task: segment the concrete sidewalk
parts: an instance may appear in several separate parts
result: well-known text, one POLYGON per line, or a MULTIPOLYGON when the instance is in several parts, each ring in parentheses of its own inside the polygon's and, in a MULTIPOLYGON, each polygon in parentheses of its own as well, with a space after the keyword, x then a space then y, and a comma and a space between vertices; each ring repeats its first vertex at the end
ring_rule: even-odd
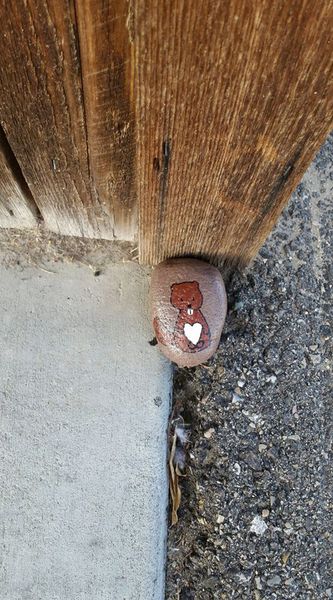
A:
POLYGON ((1 545, 0 598, 4 600, 160 600, 164 597, 164 575, 167 495, 166 459, 166 434, 171 388, 171 370, 169 365, 148 342, 152 337, 147 306, 148 274, 134 263, 110 265, 98 278, 86 267, 74 265, 57 265, 52 273, 36 268, 1 268, 0 325, 1 353, 0 362, 1 438, 1 545))

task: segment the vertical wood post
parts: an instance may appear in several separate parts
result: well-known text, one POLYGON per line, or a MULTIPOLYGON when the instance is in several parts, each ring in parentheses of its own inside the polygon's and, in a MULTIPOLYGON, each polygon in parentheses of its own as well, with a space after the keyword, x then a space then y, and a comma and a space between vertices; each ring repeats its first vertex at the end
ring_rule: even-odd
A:
POLYGON ((333 124, 333 3, 304 0, 273 2, 269 0, 235 0, 198 2, 194 0, 135 0, 137 132, 138 153, 137 164, 140 216, 140 256, 143 263, 155 263, 168 256, 199 255, 224 259, 229 264, 245 264, 253 257, 276 221, 291 192, 299 181, 314 153, 324 140, 333 124))

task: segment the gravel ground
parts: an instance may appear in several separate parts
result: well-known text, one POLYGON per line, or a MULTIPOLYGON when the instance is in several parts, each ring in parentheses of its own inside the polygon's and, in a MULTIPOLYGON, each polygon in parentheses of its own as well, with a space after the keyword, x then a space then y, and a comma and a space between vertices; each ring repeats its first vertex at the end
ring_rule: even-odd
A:
POLYGON ((235 274, 228 285, 229 313, 219 350, 206 366, 175 370, 174 417, 181 415, 189 431, 186 477, 181 478, 182 498, 178 524, 170 528, 168 541, 167 600, 249 599, 322 600, 333 597, 330 563, 332 524, 330 516, 329 428, 332 423, 330 411, 331 305, 332 272, 330 239, 332 226, 333 140, 332 135, 323 147, 287 206, 276 228, 249 269, 243 275, 235 274))

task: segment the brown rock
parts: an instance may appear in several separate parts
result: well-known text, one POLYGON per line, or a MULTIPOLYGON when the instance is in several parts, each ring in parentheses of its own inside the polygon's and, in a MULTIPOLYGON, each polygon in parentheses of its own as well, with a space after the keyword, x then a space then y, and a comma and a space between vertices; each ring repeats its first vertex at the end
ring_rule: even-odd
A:
POLYGON ((159 264, 153 271, 151 283, 151 302, 153 326, 160 349, 168 358, 180 366, 195 366, 208 360, 214 353, 218 346, 227 310, 227 302, 225 288, 220 272, 210 264, 196 259, 181 258, 177 259, 169 259, 159 264))

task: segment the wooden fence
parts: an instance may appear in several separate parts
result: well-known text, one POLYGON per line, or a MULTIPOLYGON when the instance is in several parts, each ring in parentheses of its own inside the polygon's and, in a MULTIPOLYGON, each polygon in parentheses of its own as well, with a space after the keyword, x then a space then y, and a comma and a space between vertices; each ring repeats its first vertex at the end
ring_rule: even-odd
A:
POLYGON ((333 126, 333 1, 303 0, 2 0, 0 7, 1 28, 0 37, 0 227, 33 227, 41 218, 49 230, 68 235, 113 239, 139 240, 140 260, 145 263, 155 263, 168 256, 193 255, 224 259, 230 264, 246 264, 260 247, 313 156, 333 126))

